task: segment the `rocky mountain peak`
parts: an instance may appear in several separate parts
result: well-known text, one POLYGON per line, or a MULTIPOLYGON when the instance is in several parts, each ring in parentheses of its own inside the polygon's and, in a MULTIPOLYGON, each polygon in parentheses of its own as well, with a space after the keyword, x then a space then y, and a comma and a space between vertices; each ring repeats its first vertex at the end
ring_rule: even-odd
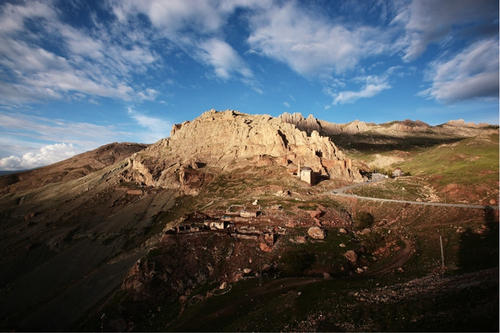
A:
POLYGON ((287 123, 294 124, 297 128, 310 134, 314 131, 322 132, 322 127, 319 121, 310 113, 307 118, 304 118, 301 113, 296 113, 290 114, 286 112, 278 116, 281 120, 287 123))
MULTIPOLYGON (((362 179, 357 169, 352 168, 351 163, 329 138, 321 136, 318 131, 312 130, 310 135, 291 124, 267 115, 249 115, 233 110, 221 111, 209 110, 194 120, 173 126, 170 138, 161 140, 131 157, 125 174, 130 178, 148 185, 164 187, 178 186, 182 182, 173 175, 178 175, 183 168, 191 168, 194 162, 223 169, 230 168, 241 163, 258 164, 261 158, 269 158, 275 163, 286 166, 299 164, 311 167, 315 172, 332 177, 338 177, 353 180, 362 179)), ((299 118, 296 114, 290 116, 299 118)))

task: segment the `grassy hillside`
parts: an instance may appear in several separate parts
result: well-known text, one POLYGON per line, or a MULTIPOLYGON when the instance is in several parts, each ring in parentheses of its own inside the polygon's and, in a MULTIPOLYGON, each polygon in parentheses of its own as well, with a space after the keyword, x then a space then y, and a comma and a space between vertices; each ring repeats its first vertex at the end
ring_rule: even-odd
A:
POLYGON ((437 184, 444 185, 454 183, 466 185, 498 181, 499 153, 499 136, 497 134, 484 137, 469 138, 458 142, 450 144, 445 144, 423 150, 417 153, 407 160, 401 163, 394 165, 414 175, 424 175, 435 179, 437 184))
POLYGON ((351 150, 346 152, 350 157, 358 160, 361 166, 371 170, 391 174, 392 170, 399 167, 409 176, 395 180, 364 186, 351 191, 357 195, 385 198, 430 201, 479 203, 487 205, 497 204, 498 197, 499 165, 499 134, 490 134, 460 140, 453 142, 444 142, 429 147, 402 145, 392 150, 381 149, 359 150, 351 150))

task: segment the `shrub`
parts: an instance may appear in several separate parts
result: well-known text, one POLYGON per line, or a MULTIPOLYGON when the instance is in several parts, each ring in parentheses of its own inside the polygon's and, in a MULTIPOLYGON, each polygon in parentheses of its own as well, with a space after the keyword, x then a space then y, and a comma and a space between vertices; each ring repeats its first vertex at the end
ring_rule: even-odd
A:
POLYGON ((361 230, 366 228, 370 228, 373 224, 374 223, 374 219, 373 215, 368 212, 363 211, 356 214, 355 222, 355 225, 354 225, 356 229, 361 230))

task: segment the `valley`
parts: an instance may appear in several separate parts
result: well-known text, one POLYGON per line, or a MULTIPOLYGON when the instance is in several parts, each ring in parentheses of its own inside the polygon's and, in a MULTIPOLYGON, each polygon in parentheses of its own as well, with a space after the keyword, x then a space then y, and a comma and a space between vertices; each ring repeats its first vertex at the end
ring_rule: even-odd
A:
POLYGON ((192 121, 173 126, 171 136, 151 145, 111 146, 85 158, 78 157, 26 173, 0 176, 1 261, 0 286, 0 330, 183 331, 383 331, 498 330, 498 127, 452 122, 438 126, 408 121, 374 125, 364 123, 334 124, 293 114, 275 118, 264 115, 248 115, 232 110, 220 112, 210 110, 192 121), (298 177, 302 168, 308 167, 314 177, 311 185, 298 177))

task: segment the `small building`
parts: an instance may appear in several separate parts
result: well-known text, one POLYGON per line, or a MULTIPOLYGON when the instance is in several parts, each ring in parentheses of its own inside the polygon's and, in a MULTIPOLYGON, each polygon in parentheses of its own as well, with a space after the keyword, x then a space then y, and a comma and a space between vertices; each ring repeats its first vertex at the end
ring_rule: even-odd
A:
POLYGON ((224 220, 220 220, 222 221, 205 221, 204 224, 207 227, 211 230, 214 231, 219 230, 223 230, 228 228, 233 225, 231 222, 224 220))
POLYGON ((311 168, 309 167, 303 167, 299 169, 299 176, 300 180, 304 181, 310 185, 314 184, 313 183, 313 172, 311 168))
POLYGON ((258 211, 253 211, 255 212, 249 211, 244 210, 239 212, 240 216, 240 217, 249 218, 253 217, 257 217, 258 213, 258 211))

